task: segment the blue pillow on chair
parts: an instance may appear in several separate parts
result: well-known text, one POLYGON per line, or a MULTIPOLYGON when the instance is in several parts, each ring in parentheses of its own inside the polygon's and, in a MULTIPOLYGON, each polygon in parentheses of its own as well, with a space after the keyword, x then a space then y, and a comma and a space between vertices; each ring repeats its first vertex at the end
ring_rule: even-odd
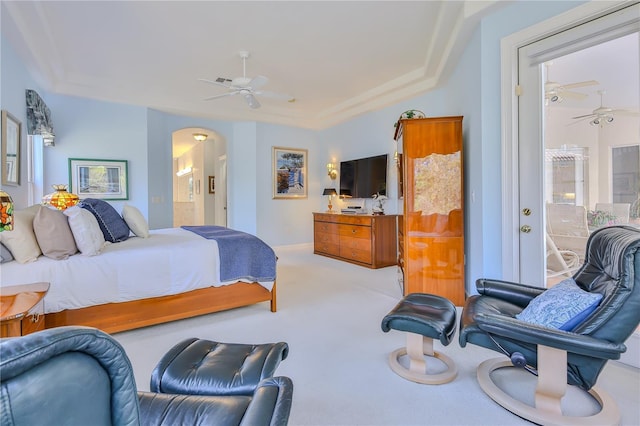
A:
POLYGON ((106 241, 114 243, 124 241, 128 239, 130 234, 130 229, 124 220, 110 204, 102 200, 89 198, 82 200, 79 204, 79 206, 91 212, 96 218, 106 241))
POLYGON ((590 293, 581 289, 572 278, 568 278, 545 291, 533 299, 523 311, 516 315, 517 319, 534 324, 566 331, 570 331, 574 329, 588 317, 597 307, 603 296, 599 293, 590 293))

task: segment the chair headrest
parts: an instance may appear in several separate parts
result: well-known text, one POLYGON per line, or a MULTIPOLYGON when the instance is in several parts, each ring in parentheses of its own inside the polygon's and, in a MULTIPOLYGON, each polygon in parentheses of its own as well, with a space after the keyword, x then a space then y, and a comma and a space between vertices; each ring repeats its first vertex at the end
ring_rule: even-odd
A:
POLYGON ((635 273, 636 267, 640 269, 640 229, 629 226, 613 226, 600 229, 591 234, 587 243, 585 263, 574 276, 575 281, 585 290, 591 292, 597 292, 603 294, 603 299, 598 308, 585 322, 574 331, 583 334, 593 334, 605 327, 611 335, 607 340, 616 341, 620 338, 626 339, 633 331, 640 321, 640 274, 635 273), (605 326, 615 317, 616 327, 605 326))

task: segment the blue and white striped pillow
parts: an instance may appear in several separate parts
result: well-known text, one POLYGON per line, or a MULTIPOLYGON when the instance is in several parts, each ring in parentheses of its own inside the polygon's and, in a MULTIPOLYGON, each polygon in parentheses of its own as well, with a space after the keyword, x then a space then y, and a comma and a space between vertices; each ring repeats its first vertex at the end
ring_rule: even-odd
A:
POLYGON ((597 307, 603 296, 599 293, 590 293, 581 289, 572 278, 568 278, 550 288, 540 295, 534 298, 522 312, 516 315, 516 319, 543 326, 568 331, 573 330, 589 316, 597 307))
POLYGON ((124 220, 112 206, 105 201, 98 199, 93 199, 89 198, 82 200, 79 204, 79 206, 86 209, 94 215, 97 220, 106 241, 114 243, 124 241, 128 239, 130 234, 130 229, 124 220))

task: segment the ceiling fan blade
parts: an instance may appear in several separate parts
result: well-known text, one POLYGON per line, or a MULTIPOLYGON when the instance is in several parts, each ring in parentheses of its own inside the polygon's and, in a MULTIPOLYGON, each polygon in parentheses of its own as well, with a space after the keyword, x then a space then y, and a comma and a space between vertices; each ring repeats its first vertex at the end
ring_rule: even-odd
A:
POLYGON ((231 86, 220 82, 207 79, 205 79, 199 78, 198 81, 205 82, 207 83, 216 85, 221 86, 226 88, 230 88, 231 86))
POLYGON ((247 86, 255 90, 256 89, 263 86, 269 81, 267 77, 261 76, 259 75, 252 79, 247 86))
MULTIPOLYGON (((593 116, 591 115, 589 116, 584 116, 579 119, 567 124, 567 126, 570 126, 578 124, 586 121, 591 119, 593 116)), ((574 118, 576 118, 575 116, 574 118)))
POLYGON ((586 81, 562 85, 559 88, 560 90, 564 90, 582 87, 590 86, 595 85, 599 85, 600 83, 599 82, 594 80, 589 80, 591 81, 586 81))
POLYGON ((266 91, 256 91, 255 94, 258 95, 270 98, 283 100, 290 101, 294 99, 294 97, 287 94, 283 94, 274 92, 266 91))
POLYGON ((586 99, 589 95, 577 92, 566 91, 562 91, 560 96, 569 99, 582 100, 586 99))
POLYGON ((207 101, 216 99, 230 96, 234 95, 238 93, 238 91, 233 91, 227 93, 216 95, 209 97, 203 99, 203 101, 207 101))
POLYGON ((258 100, 257 100, 253 94, 247 94, 244 96, 246 101, 250 108, 255 109, 260 108, 261 105, 258 100))
POLYGON ((640 112, 639 111, 620 109, 615 109, 611 111, 611 113, 616 115, 631 116, 640 116, 640 112))
POLYGON ((596 115, 594 114, 587 114, 585 115, 584 115, 572 117, 572 119, 580 119, 592 117, 596 117, 596 115))

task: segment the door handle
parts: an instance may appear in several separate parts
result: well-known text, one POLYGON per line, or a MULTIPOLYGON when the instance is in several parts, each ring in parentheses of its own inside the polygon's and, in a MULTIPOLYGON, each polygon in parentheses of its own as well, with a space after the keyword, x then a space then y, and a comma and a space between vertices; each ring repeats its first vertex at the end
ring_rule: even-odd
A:
POLYGON ((524 225, 520 227, 520 231, 524 233, 530 233, 532 229, 531 226, 527 225, 524 225))

